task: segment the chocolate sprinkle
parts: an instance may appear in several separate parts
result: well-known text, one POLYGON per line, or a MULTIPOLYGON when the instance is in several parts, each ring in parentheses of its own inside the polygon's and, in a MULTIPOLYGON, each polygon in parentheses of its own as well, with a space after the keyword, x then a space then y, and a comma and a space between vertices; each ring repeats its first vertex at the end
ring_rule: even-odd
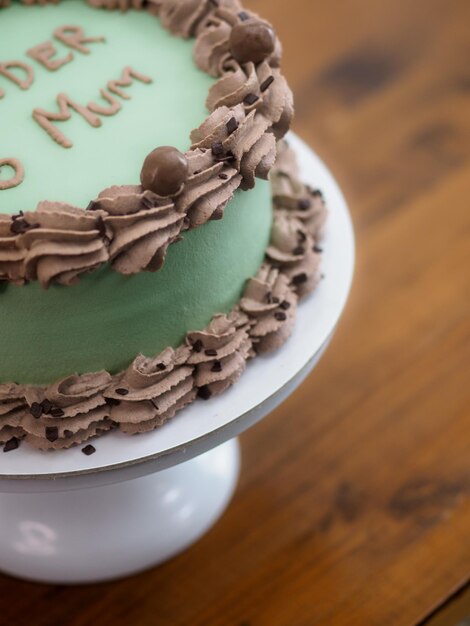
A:
POLYGON ((101 237, 107 236, 106 235, 106 227, 102 216, 100 214, 96 219, 96 223, 97 229, 101 237))
POLYGON ((86 456, 89 456, 95 453, 96 451, 95 447, 93 445, 89 444, 83 448, 82 451, 86 456))
POLYGON ((280 301, 279 297, 275 297, 277 296, 273 297, 272 298, 272 303, 275 303, 276 304, 280 302, 280 301))
POLYGON ((243 22, 249 20, 250 18, 249 14, 247 12, 243 11, 238 14, 239 19, 243 22))
POLYGON ((287 315, 283 312, 282 312, 279 311, 274 314, 275 319, 279 321, 286 321, 287 319, 287 315))
POLYGON ((3 452, 9 452, 18 448, 20 444, 20 440, 16 437, 12 437, 9 441, 6 442, 3 448, 3 452))
POLYGON ((213 156, 219 159, 224 157, 225 153, 223 145, 221 142, 216 142, 212 144, 211 149, 213 156))
POLYGON ((151 403, 158 412, 159 408, 156 402, 156 400, 157 399, 154 398, 150 399, 150 401, 151 403))
POLYGON ((198 389, 198 397, 204 400, 208 400, 212 397, 212 393, 207 385, 203 386, 198 389))
POLYGON ((73 431, 67 429, 65 430, 64 431, 64 436, 69 439, 74 435, 73 431))
POLYGON ((209 349, 205 350, 205 355, 211 357, 216 357, 217 355, 217 350, 213 349, 209 349))
POLYGON ((50 414, 51 410, 53 407, 52 403, 47 399, 46 399, 41 403, 43 410, 43 412, 46 414, 50 414))
POLYGON ((323 253, 323 249, 319 246, 318 245, 314 245, 313 247, 313 251, 318 254, 322 254, 323 253))
POLYGON ((56 441, 59 437, 59 432, 58 427, 52 426, 47 426, 45 430, 45 435, 47 440, 52 443, 56 441))
POLYGON ((305 242, 307 238, 306 234, 301 230, 297 230, 298 240, 302 242, 305 242))
POLYGON ((203 344, 201 340, 196 340, 196 341, 193 345, 193 350, 198 353, 200 353, 203 349, 203 344))
POLYGON ((254 104, 259 100, 259 96, 255 95, 257 94, 250 93, 244 98, 243 102, 245 105, 250 106, 254 104))
POLYGON ((215 361, 211 369, 212 372, 221 372, 223 368, 222 365, 223 364, 219 361, 215 361))
POLYGON ((285 300, 280 304, 280 308, 284 310, 285 311, 290 309, 291 308, 291 304, 287 301, 285 300))
POLYGON ((167 366, 163 363, 158 363, 157 366, 156 366, 159 371, 163 371, 167 369, 167 366))
POLYGON ((223 180, 227 180, 229 177, 228 175, 224 173, 220 173, 219 176, 219 178, 223 180))
POLYGON ((128 395, 129 394, 129 390, 124 388, 117 388, 115 392, 119 395, 124 396, 128 395))
POLYGON ((260 86, 260 91, 263 93, 269 88, 274 81, 275 80, 274 76, 269 76, 260 86))
POLYGON ((50 412, 50 413, 52 417, 59 418, 64 416, 64 412, 62 409, 58 408, 53 408, 50 412))
POLYGON ((298 208, 303 211, 311 208, 311 203, 309 199, 300 199, 298 203, 298 208))
POLYGON ((30 413, 34 418, 38 419, 42 416, 43 412, 43 406, 37 402, 33 402, 31 406, 30 407, 30 413))
POLYGON ((215 221, 223 219, 224 212, 222 208, 219 208, 214 211, 210 218, 211 221, 215 221))
POLYGON ((302 273, 293 277, 292 282, 295 285, 299 285, 303 284, 308 281, 308 277, 306 273, 302 273))
POLYGON ((25 232, 30 229, 31 229, 31 225, 28 223, 26 219, 22 218, 17 218, 19 219, 14 219, 10 227, 10 229, 11 233, 16 234, 21 234, 25 232))
POLYGON ((302 256, 304 253, 305 255, 305 248, 302 246, 297 246, 292 252, 293 255, 298 256, 302 256))
POLYGON ((88 211, 95 211, 100 209, 100 203, 97 201, 91 201, 88 205, 86 209, 88 211))
POLYGON ((236 118, 232 117, 226 124, 226 128, 229 135, 233 134, 238 128, 239 124, 236 118))
POLYGON ((141 204, 142 204, 144 208, 149 210, 155 208, 156 206, 154 201, 150 198, 146 196, 143 196, 141 200, 141 204))
POLYGON ((111 407, 114 406, 118 406, 120 405, 120 401, 116 399, 112 398, 105 398, 105 401, 107 405, 111 407))

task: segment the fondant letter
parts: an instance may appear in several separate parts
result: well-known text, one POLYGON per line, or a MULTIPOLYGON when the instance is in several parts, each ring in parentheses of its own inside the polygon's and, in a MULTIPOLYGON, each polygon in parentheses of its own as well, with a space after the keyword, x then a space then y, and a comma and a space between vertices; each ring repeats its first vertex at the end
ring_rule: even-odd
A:
POLYGON ((133 83, 133 79, 136 79, 142 82, 147 84, 152 83, 152 79, 149 77, 139 73, 134 70, 130 67, 126 67, 123 71, 120 79, 107 82, 107 87, 109 91, 118 95, 122 98, 127 100, 131 98, 128 94, 123 91, 120 87, 128 87, 133 83))
MULTIPOLYGON (((24 90, 28 89, 34 81, 34 71, 30 66, 20 61, 8 61, 10 62, 0 63, 0 74, 14 83, 19 87, 24 90), (19 69, 25 73, 25 77, 22 79, 10 70, 19 69)), ((0 89, 0 99, 4 94, 3 90, 0 89)))
POLYGON ((67 46, 84 54, 90 54, 90 49, 82 44, 89 43, 101 43, 105 41, 105 38, 101 36, 97 37, 86 37, 83 28, 71 25, 68 25, 57 28, 54 32, 54 36, 67 46))
POLYGON ((50 71, 55 71, 64 65, 72 61, 74 57, 71 52, 65 57, 58 59, 51 59, 58 53, 52 42, 47 41, 30 48, 27 52, 28 56, 41 63, 44 67, 50 71))
POLYGON ((14 175, 10 178, 6 180, 0 180, 0 191, 9 189, 18 186, 23 181, 24 177, 24 170, 23 166, 19 160, 14 158, 4 158, 0 160, 0 170, 5 166, 9 167, 14 170, 14 175))
POLYGON ((53 122, 68 121, 71 117, 71 109, 80 114, 85 120, 88 123, 95 128, 101 126, 101 122, 100 118, 93 114, 88 108, 73 101, 68 95, 62 93, 57 96, 57 102, 59 106, 59 112, 53 113, 37 108, 33 112, 33 117, 42 128, 49 134, 52 139, 65 148, 70 148, 73 144, 62 132, 57 129, 53 122))

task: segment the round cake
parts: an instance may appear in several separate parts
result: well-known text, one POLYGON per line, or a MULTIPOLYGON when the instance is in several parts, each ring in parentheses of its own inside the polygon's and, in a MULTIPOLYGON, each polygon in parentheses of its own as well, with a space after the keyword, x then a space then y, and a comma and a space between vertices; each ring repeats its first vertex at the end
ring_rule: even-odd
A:
POLYGON ((271 25, 233 0, 69 0, 58 3, 0 1, 0 439, 6 451, 15 450, 22 440, 41 449, 70 448, 115 427, 133 435, 159 427, 190 402, 222 393, 237 380, 253 355, 280 347, 292 330, 298 298, 310 292, 319 281, 320 241, 326 210, 321 192, 299 182, 295 158, 283 140, 293 116, 292 96, 280 69, 280 46, 271 25))

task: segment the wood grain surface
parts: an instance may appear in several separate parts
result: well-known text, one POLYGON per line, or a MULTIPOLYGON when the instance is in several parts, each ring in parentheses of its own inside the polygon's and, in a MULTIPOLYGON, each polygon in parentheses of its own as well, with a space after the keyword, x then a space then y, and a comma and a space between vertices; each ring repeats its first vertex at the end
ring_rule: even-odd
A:
POLYGON ((243 437, 243 471, 237 494, 229 510, 213 530, 186 553, 153 571, 113 584, 76 588, 40 586, 0 577, 1 625, 66 626, 413 626, 420 623, 470 580, 470 4, 469 0, 246 0, 245 4, 273 21, 285 45, 284 68, 298 100, 295 130, 317 150, 336 175, 350 203, 357 233, 358 263, 352 297, 331 348, 308 381, 279 410, 243 437))

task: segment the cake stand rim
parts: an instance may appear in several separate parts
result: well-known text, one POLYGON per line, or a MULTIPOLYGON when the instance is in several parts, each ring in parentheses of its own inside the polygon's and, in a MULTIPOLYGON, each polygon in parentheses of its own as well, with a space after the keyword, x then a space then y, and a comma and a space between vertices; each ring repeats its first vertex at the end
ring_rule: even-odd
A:
MULTIPOLYGON (((334 190, 339 206, 335 207, 336 212, 341 213, 345 235, 349 248, 346 252, 349 258, 342 261, 344 265, 343 282, 338 289, 341 293, 336 304, 336 309, 329 317, 329 325, 325 324, 322 342, 316 344, 305 362, 299 363, 294 373, 269 395, 262 398, 259 402, 230 420, 198 436, 167 449, 117 462, 93 466, 93 457, 87 457, 90 461, 90 467, 62 471, 18 473, 5 473, 0 462, 0 493, 8 482, 10 488, 14 482, 18 491, 22 491, 22 485, 32 481, 38 485, 42 483, 62 483, 84 479, 94 476, 120 472, 122 477, 107 480, 105 484, 127 480, 136 476, 125 477, 124 473, 138 466, 146 467, 148 471, 143 471, 138 475, 144 475, 178 464, 214 447, 239 434, 264 417, 288 395, 283 392, 291 386, 291 392, 308 374, 328 344, 336 329, 339 320, 343 312, 351 289, 355 263, 355 242, 353 226, 347 203, 339 185, 328 167, 306 143, 293 133, 289 133, 288 140, 299 156, 301 166, 308 167, 308 160, 316 166, 329 180, 330 191, 334 190), (198 448, 202 445, 203 449, 191 455, 191 448, 198 448)), ((270 358, 281 360, 285 345, 270 358)), ((299 307, 301 311, 309 307, 310 302, 308 298, 299 307)), ((175 420, 183 420, 186 409, 175 420)), ((25 447, 19 450, 26 455, 29 449, 25 447)), ((69 454, 73 451, 65 451, 58 454, 69 454)), ((225 394, 216 400, 222 402, 225 394)), ((40 453, 57 455, 57 452, 47 453, 40 453)), ((44 490, 49 491, 48 487, 44 484, 44 490)), ((249 370, 243 376, 249 376, 249 370)), ((235 389, 241 384, 239 380, 235 389)), ((308 177, 305 171, 303 177, 308 177)))

